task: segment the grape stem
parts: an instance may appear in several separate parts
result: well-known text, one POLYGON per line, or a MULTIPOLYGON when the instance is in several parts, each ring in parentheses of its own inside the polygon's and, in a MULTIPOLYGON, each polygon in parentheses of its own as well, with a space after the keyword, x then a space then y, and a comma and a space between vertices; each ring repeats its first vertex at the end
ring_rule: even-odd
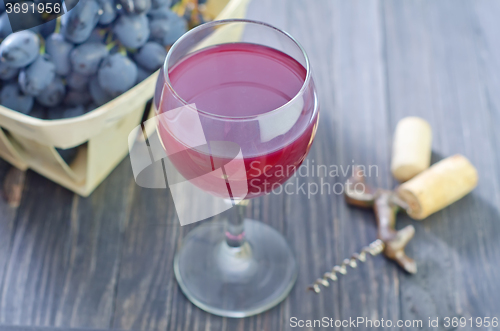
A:
POLYGON ((39 51, 41 55, 44 55, 45 53, 45 41, 43 37, 39 34, 38 34, 40 42, 40 51, 39 51))
POLYGON ((56 26, 54 32, 55 33, 59 33, 61 29, 61 18, 59 15, 56 19, 56 26))
POLYGON ((116 41, 112 41, 114 42, 108 43, 107 42, 106 47, 108 51, 109 51, 117 45, 116 41))
POLYGON ((111 30, 109 30, 106 38, 106 44, 111 44, 113 39, 113 34, 111 30))
POLYGON ((123 55, 125 56, 127 55, 127 51, 125 47, 122 45, 119 46, 119 50, 118 52, 123 55))
POLYGON ((182 0, 172 7, 172 10, 178 14, 178 16, 184 16, 185 13, 189 6, 189 9, 193 9, 197 7, 198 1, 196 0, 182 0))

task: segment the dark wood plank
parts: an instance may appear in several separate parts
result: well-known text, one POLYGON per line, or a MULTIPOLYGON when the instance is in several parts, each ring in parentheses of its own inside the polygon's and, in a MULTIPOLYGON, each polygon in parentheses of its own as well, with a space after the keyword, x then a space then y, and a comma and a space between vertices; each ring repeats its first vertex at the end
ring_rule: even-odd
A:
MULTIPOLYGON (((10 258, 12 239, 15 228, 15 218, 18 208, 10 206, 6 200, 2 198, 5 192, 1 192, 0 197, 0 290, 2 289, 4 281, 4 277, 6 266, 10 258)), ((5 188, 3 184, 8 173, 11 169, 11 166, 6 162, 0 158, 0 192, 5 188)))
MULTIPOLYGON (((246 320, 225 319, 208 314, 193 306, 180 292, 173 273, 173 261, 175 253, 182 243, 182 237, 198 224, 181 227, 177 218, 173 201, 168 190, 156 190, 137 188, 134 195, 131 212, 123 245, 121 268, 113 326, 122 329, 154 330, 158 329, 175 330, 253 330, 256 324, 270 325, 266 329, 278 329, 279 314, 271 312, 246 320)), ((248 211, 248 216, 266 221, 279 229, 283 219, 282 213, 272 206, 282 206, 282 200, 272 197, 256 200, 248 211)), ((227 212, 213 218, 216 221, 228 216, 227 212)))
POLYGON ((131 171, 129 162, 123 162, 95 192, 89 199, 83 199, 44 178, 32 172, 28 173, 25 192, 19 211, 16 229, 12 244, 12 252, 6 270, 0 305, 0 322, 4 324, 50 326, 109 328, 114 308, 114 299, 119 268, 121 234, 124 219, 128 217, 131 193, 133 189, 131 171))
MULTIPOLYGON (((310 164, 333 166, 348 172, 343 175, 339 170, 339 176, 321 178, 317 175, 304 178, 303 182, 322 184, 321 180, 335 186, 340 193, 343 183, 351 174, 350 169, 355 163, 367 167, 377 165, 378 177, 374 170, 368 181, 373 186, 388 188, 391 184, 388 169, 390 154, 388 118, 383 50, 383 34, 379 2, 335 1, 300 1, 290 8, 290 32, 302 42, 311 59, 320 100, 321 114, 317 137, 309 157, 310 164)), ((291 296, 292 307, 290 315, 304 319, 320 319, 325 316, 337 319, 346 319, 367 316, 374 318, 397 319, 399 313, 398 290, 398 268, 383 259, 370 260, 357 270, 353 270, 319 295, 304 291, 309 284, 333 266, 377 238, 374 217, 371 212, 351 208, 345 205, 343 194, 324 193, 307 198, 299 195, 287 197, 287 218, 290 240, 296 249, 301 269, 298 283, 291 296)), ((292 329, 287 321, 285 330, 292 329)))
MULTIPOLYGON (((254 317, 243 319, 232 319, 222 318, 208 314, 191 304, 183 295, 177 285, 173 271, 173 261, 176 251, 182 243, 182 238, 198 224, 181 227, 175 213, 175 206, 168 190, 154 190, 137 188, 134 196, 132 210, 128 224, 123 246, 123 253, 113 326, 120 329, 163 330, 195 331, 200 330, 219 330, 223 331, 244 330, 281 330, 283 321, 282 312, 286 304, 254 317)), ((271 195, 253 200, 247 211, 248 217, 260 220, 283 232, 285 228, 283 215, 284 197, 271 195)), ((257 18, 283 27, 285 20, 285 13, 280 10, 286 6, 284 0, 274 1, 256 0, 251 3, 248 13, 248 18, 257 18)), ((214 217, 215 221, 228 217, 229 212, 214 217)))
MULTIPOLYGON (((421 223, 416 223, 417 229, 413 253, 419 264, 419 273, 414 276, 401 276, 401 301, 403 318, 427 319, 431 317, 475 317, 493 314, 492 307, 498 307, 500 288, 494 278, 497 272, 493 261, 498 260, 500 245, 494 238, 500 234, 500 222, 498 206, 498 147, 493 128, 500 124, 494 120, 485 93, 482 76, 482 71, 491 71, 494 67, 481 60, 481 50, 477 48, 478 38, 470 1, 458 3, 450 1, 430 2, 410 1, 404 2, 386 1, 384 8, 392 128, 403 116, 414 115, 425 117, 431 124, 434 135, 433 150, 438 157, 445 157, 457 153, 465 154, 478 169, 480 177, 478 188, 469 196, 448 208, 433 215, 421 223)), ((402 218, 403 224, 407 224, 410 220, 402 218)))
MULTIPOLYGON (((498 92, 500 88, 500 40, 497 35, 498 27, 498 20, 494 18, 500 13, 500 3, 497 1, 478 1, 472 3, 473 7, 473 27, 476 38, 476 50, 480 72, 481 81, 484 87, 484 100, 490 113, 486 115, 486 125, 491 136, 491 141, 493 152, 489 156, 496 161, 497 169, 500 164, 500 131, 497 129, 500 122, 500 95, 498 92)), ((496 201, 499 201, 500 184, 497 181, 496 192, 497 192, 496 201)))
POLYGON ((2 197, 7 204, 11 207, 15 208, 19 207, 21 201, 24 188, 24 184, 26 176, 26 171, 19 169, 15 167, 11 167, 3 178, 2 197))
MULTIPOLYGON (((424 3, 408 2, 405 7, 396 2, 386 2, 384 8, 387 65, 392 121, 392 129, 402 117, 413 115, 423 117, 430 123, 433 130, 433 147, 440 157, 451 152, 442 150, 442 140, 448 137, 440 118, 443 110, 439 101, 440 96, 433 81, 434 76, 428 64, 434 60, 434 56, 431 52, 429 24, 425 19, 423 12, 424 3)), ((450 231, 443 224, 450 222, 446 212, 442 212, 423 223, 410 221, 408 217, 400 216, 400 223, 416 225, 417 233, 414 240, 415 250, 409 250, 418 263, 418 275, 401 277, 402 309, 402 318, 417 318, 426 319, 437 314, 441 317, 451 315, 454 309, 453 291, 456 268, 449 250, 436 235, 438 229, 430 227, 441 226, 441 233, 450 231), (443 252, 438 256, 434 253, 439 251, 443 252)))

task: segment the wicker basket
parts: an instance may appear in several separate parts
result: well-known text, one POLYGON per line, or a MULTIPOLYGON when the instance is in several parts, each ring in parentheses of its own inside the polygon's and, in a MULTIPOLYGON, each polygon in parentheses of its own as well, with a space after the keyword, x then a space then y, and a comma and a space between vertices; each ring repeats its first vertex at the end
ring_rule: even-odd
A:
MULTIPOLYGON (((83 196, 88 196, 107 176, 128 153, 128 135, 141 121, 148 101, 153 97, 158 71, 127 92, 106 104, 82 116, 68 119, 54 120, 43 120, 31 117, 9 109, 0 105, 0 157, 22 170, 31 169, 76 193, 83 196), (71 165, 67 165, 56 150, 56 148, 66 149, 81 145, 77 156, 71 165)), ((209 0, 206 5, 206 13, 217 20, 231 18, 241 18, 245 16, 248 0, 209 0)))

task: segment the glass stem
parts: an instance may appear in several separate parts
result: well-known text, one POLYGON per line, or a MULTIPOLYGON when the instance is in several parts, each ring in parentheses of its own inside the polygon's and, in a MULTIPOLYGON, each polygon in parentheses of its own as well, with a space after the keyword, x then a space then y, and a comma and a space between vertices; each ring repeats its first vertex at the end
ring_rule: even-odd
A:
POLYGON ((233 210, 233 216, 228 218, 226 227, 226 231, 225 235, 228 246, 237 248, 242 246, 245 242, 244 224, 245 214, 246 208, 249 202, 248 200, 242 200, 237 203, 233 210))

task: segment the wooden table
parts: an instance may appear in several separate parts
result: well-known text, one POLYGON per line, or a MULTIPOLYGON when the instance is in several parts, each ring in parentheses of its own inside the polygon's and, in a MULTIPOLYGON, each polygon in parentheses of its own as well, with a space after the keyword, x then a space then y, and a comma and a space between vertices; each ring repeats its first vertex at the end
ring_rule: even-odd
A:
MULTIPOLYGON (((90 198, 81 198, 32 172, 28 172, 20 206, 14 209, 0 200, 0 325, 10 325, 78 328, 193 331, 202 330, 293 330, 289 318, 308 319, 332 318, 340 320, 361 317, 390 320, 423 320, 426 329, 428 318, 463 317, 500 317, 500 216, 500 37, 500 0, 443 1, 393 0, 381 1, 303 0, 253 0, 247 17, 266 21, 286 30, 300 41, 310 56, 321 105, 321 114, 318 134, 308 160, 317 164, 348 166, 354 164, 377 165, 379 174, 368 179, 370 184, 391 189, 397 184, 390 174, 391 137, 398 119, 410 115, 421 116, 429 121, 433 129, 433 161, 461 152, 478 168, 480 176, 478 189, 461 201, 421 222, 400 215, 398 227, 415 224, 417 234, 406 251, 418 261, 418 275, 408 275, 382 257, 374 258, 318 295, 305 291, 306 286, 331 266, 375 239, 377 233, 372 212, 347 207, 342 195, 271 195, 254 200, 247 215, 264 221, 284 233, 295 253, 300 266, 298 281, 290 296, 279 306, 261 315, 240 320, 221 318, 203 312, 188 302, 179 289, 173 276, 172 261, 184 235, 194 226, 180 227, 169 191, 144 189, 135 185, 129 160, 125 159, 90 198)), ((4 181, 9 167, 0 160, 0 182, 4 181)), ((342 176, 323 179, 333 185, 346 179, 342 176)), ((299 182, 320 182, 321 178, 309 176, 299 182)))

